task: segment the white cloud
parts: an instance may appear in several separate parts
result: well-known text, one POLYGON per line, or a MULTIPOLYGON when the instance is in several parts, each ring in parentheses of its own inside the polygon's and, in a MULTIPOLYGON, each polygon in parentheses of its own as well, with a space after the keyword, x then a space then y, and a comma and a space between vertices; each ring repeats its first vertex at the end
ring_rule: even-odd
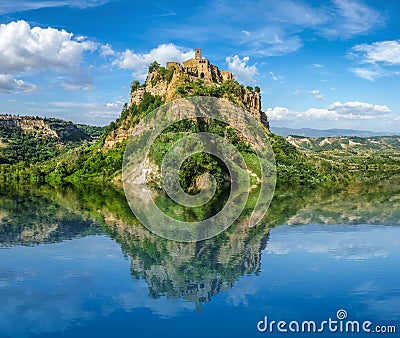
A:
POLYGON ((358 59, 360 63, 365 66, 350 68, 350 70, 357 76, 372 81, 381 77, 400 74, 400 73, 392 68, 400 65, 400 40, 389 40, 387 41, 381 41, 370 44, 363 44, 355 45, 347 55, 351 59, 358 59))
POLYGON ((387 41, 375 42, 371 44, 362 44, 354 46, 352 49, 353 52, 360 53, 362 58, 364 62, 373 63, 382 63, 390 65, 400 65, 400 40, 391 40, 387 41))
POLYGON ((326 108, 311 108, 302 112, 289 110, 288 108, 280 107, 268 108, 266 114, 271 121, 282 121, 286 120, 290 121, 295 120, 297 121, 302 120, 341 120, 345 119, 349 120, 372 119, 377 118, 391 114, 390 109, 385 105, 376 105, 368 103, 356 101, 343 103, 337 101, 326 108))
POLYGON ((310 90, 309 93, 312 94, 314 99, 318 101, 319 100, 325 99, 324 98, 323 94, 320 93, 320 90, 314 89, 316 90, 310 90))
POLYGON ((22 80, 15 79, 14 77, 8 74, 0 74, 0 93, 13 93, 21 91, 26 92, 31 92, 36 90, 37 88, 36 86, 25 82, 22 80))
POLYGON ((228 69, 234 74, 236 79, 240 82, 247 83, 255 83, 255 77, 258 73, 256 65, 249 66, 247 65, 249 60, 247 56, 242 59, 237 55, 236 55, 232 57, 226 57, 226 61, 228 64, 228 69))
POLYGON ((385 115, 391 112, 389 108, 385 105, 376 105, 363 102, 356 101, 352 102, 345 102, 347 103, 336 102, 328 107, 329 111, 334 111, 341 115, 349 115, 349 114, 361 116, 370 116, 385 115))
POLYGON ((272 108, 267 108, 266 114, 270 120, 284 120, 288 119, 295 114, 292 113, 294 112, 290 112, 287 107, 278 107, 280 106, 272 108))
MULTIPOLYGON (((97 50, 97 44, 91 41, 87 41, 85 37, 80 36, 74 37, 74 35, 64 30, 60 30, 49 27, 50 28, 31 27, 25 20, 0 25, 0 74, 3 74, 3 87, 7 88, 13 86, 12 92, 17 91, 31 91, 36 89, 36 86, 27 84, 22 80, 15 80, 16 76, 29 73, 31 74, 46 71, 54 71, 66 74, 72 79, 67 81, 62 78, 60 86, 68 90, 77 90, 73 88, 88 90, 88 85, 82 85, 84 75, 80 68, 82 63, 85 52, 97 50)), ((3 88, 2 92, 9 92, 3 88)))
POLYGON ((63 88, 68 91, 90 91, 94 89, 93 85, 89 84, 81 84, 72 82, 64 81, 59 85, 63 88))
POLYGON ((19 21, 0 25, 0 72, 13 74, 18 73, 47 70, 50 69, 68 72, 79 67, 84 52, 96 50, 96 46, 93 42, 85 41, 78 41, 74 38, 72 33, 69 33, 64 30, 58 30, 50 27, 45 29, 38 27, 31 28, 29 24, 25 21, 19 21))
POLYGON ((104 57, 108 56, 112 56, 116 54, 115 52, 109 44, 105 44, 107 45, 102 45, 100 49, 100 55, 104 57))
POLYGON ((183 49, 173 44, 162 44, 146 53, 134 53, 132 50, 128 49, 119 54, 118 58, 112 63, 123 69, 129 69, 133 70, 133 75, 136 79, 143 80, 146 78, 148 67, 154 60, 163 65, 168 61, 174 61, 182 63, 184 61, 194 57, 194 52, 191 50, 183 49))
POLYGON ((339 0, 333 0, 334 6, 332 9, 331 16, 328 25, 321 28, 321 34, 329 38, 337 38, 348 39, 357 35, 364 34, 382 24, 383 22, 383 18, 380 12, 359 1, 339 0))
POLYGON ((40 106, 34 106, 26 109, 31 114, 42 114, 45 110, 46 114, 50 113, 55 117, 72 120, 78 123, 87 123, 95 125, 106 125, 115 120, 120 114, 124 103, 118 99, 111 101, 97 101, 95 99, 88 101, 53 101, 45 104, 41 103, 40 106))
POLYGON ((255 36, 255 40, 250 44, 252 48, 256 48, 258 54, 269 57, 270 56, 277 56, 286 55, 295 52, 303 47, 303 41, 297 36, 288 36, 284 33, 276 34, 273 37, 269 36, 269 33, 262 33, 258 36, 255 36))
POLYGON ((91 7, 95 7, 100 6, 110 1, 108 0, 40 0, 18 1, 17 5, 16 2, 12 0, 2 0, 0 4, 0 14, 14 13, 31 10, 35 10, 43 8, 66 7, 66 6, 76 8, 83 9, 91 7))
POLYGON ((375 81, 375 79, 385 76, 385 74, 384 70, 378 67, 373 70, 373 69, 361 67, 355 67, 353 68, 349 68, 349 70, 355 74, 357 76, 371 81, 375 81))
POLYGON ((274 81, 278 81, 279 79, 272 71, 270 72, 269 73, 274 81))

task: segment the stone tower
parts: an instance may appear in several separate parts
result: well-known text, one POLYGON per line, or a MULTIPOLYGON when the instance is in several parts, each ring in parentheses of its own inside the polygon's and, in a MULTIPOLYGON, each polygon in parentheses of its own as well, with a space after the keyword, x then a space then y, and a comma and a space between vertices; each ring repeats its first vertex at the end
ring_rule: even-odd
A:
POLYGON ((200 48, 196 48, 195 51, 195 59, 197 60, 201 60, 202 58, 202 53, 200 48))

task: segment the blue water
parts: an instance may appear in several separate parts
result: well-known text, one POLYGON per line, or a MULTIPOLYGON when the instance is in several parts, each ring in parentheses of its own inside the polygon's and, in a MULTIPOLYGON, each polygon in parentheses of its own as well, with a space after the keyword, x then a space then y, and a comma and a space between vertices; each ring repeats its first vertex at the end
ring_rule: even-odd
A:
MULTIPOLYGON (((239 260, 243 273, 233 275, 232 279, 219 277, 228 273, 224 266, 237 267, 236 263, 219 263, 208 272, 206 266, 196 278, 199 283, 187 286, 187 290, 195 289, 195 296, 176 286, 185 284, 184 278, 175 267, 184 254, 163 258, 162 264, 155 264, 134 256, 131 251, 121 249, 121 243, 101 231, 59 242, 39 243, 30 246, 10 245, 0 248, 0 337, 240 337, 284 336, 290 333, 257 332, 257 323, 267 316, 269 320, 302 321, 307 320, 322 321, 329 318, 336 319, 336 313, 340 308, 347 311, 348 319, 363 321, 370 320, 374 325, 397 325, 397 334, 385 334, 384 336, 396 336, 400 330, 400 227, 369 224, 350 225, 334 224, 307 224, 296 226, 282 225, 272 229, 259 251, 246 248, 245 255, 220 255, 218 259, 239 260), (131 272, 141 270, 136 276, 131 272), (176 283, 173 289, 169 283, 176 283)), ((243 244, 234 240, 234 245, 226 250, 230 254, 243 244)), ((336 333, 331 336, 352 336, 347 333, 336 333)), ((326 336, 330 332, 325 332, 316 336, 326 336)), ((365 332, 355 336, 368 336, 365 332)), ((208 261, 204 258, 202 264, 208 261)))

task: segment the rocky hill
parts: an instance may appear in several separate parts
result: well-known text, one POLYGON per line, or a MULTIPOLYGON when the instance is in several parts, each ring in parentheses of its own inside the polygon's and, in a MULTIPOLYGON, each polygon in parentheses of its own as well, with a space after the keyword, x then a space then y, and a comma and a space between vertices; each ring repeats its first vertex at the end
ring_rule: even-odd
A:
MULTIPOLYGON (((195 58, 185 61, 182 65, 176 62, 167 62, 166 67, 162 67, 157 62, 153 62, 150 66, 146 80, 142 85, 138 81, 134 81, 131 86, 130 102, 126 110, 132 109, 141 105, 146 101, 152 100, 164 103, 170 102, 176 99, 191 96, 210 96, 222 98, 237 104, 247 110, 265 127, 269 134, 269 123, 266 114, 261 109, 261 101, 260 88, 247 86, 238 83, 230 72, 220 69, 201 56, 201 50, 196 49, 195 58)), ((117 121, 114 132, 110 133, 105 141, 104 148, 110 148, 126 139, 131 133, 135 117, 131 117, 127 114, 119 121, 117 121)))
POLYGON ((102 128, 80 125, 76 125, 71 122, 64 121, 59 119, 22 116, 0 115, 0 163, 7 164, 13 164, 23 161, 32 163, 49 159, 60 154, 62 151, 81 144, 85 141, 90 141, 98 136, 102 128))

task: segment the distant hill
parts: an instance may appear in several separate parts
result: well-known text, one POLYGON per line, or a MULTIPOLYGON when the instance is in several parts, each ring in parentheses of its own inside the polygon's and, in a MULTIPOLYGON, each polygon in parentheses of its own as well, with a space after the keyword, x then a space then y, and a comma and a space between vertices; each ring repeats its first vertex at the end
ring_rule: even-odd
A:
POLYGON ((71 122, 53 118, 43 118, 27 116, 22 116, 0 115, 0 164, 14 164, 23 161, 29 163, 33 163, 43 161, 57 156, 66 150, 81 144, 85 141, 90 141, 100 136, 102 128, 83 125, 76 125, 71 122))
POLYGON ((271 126, 270 131, 276 134, 285 137, 292 135, 302 136, 309 137, 328 137, 349 136, 364 137, 385 136, 389 136, 400 135, 400 133, 396 134, 387 132, 378 132, 358 130, 346 129, 331 129, 323 130, 308 128, 302 128, 298 129, 282 127, 275 127, 271 126))
POLYGON ((400 136, 385 136, 363 137, 353 136, 331 137, 315 137, 293 136, 287 136, 286 138, 288 142, 303 150, 315 151, 338 150, 377 151, 387 151, 400 150, 400 136))

